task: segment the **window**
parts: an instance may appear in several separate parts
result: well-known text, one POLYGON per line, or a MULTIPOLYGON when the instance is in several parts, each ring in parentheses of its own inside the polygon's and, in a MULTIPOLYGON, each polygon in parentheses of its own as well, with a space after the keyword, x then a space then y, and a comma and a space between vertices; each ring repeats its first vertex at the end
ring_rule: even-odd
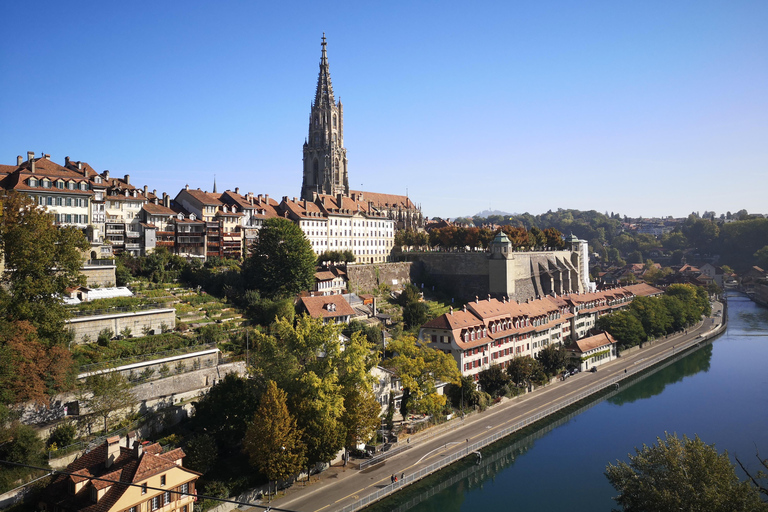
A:
POLYGON ((142 489, 141 494, 143 495, 147 493, 147 483, 143 483, 142 485, 142 489))
POLYGON ((126 512, 138 512, 137 507, 135 506, 128 508, 126 512))
POLYGON ((160 484, 161 486, 165 486, 166 484, 166 475, 161 475, 160 480, 160 484))
POLYGON ((160 496, 156 496, 150 499, 150 510, 152 511, 156 510, 161 507, 160 506, 160 496))
POLYGON ((179 492, 183 494, 181 495, 185 495, 188 494, 189 490, 189 483, 183 483, 179 488, 179 492))
POLYGON ((171 493, 168 491, 166 491, 163 495, 163 505, 166 505, 170 503, 171 501, 171 493))

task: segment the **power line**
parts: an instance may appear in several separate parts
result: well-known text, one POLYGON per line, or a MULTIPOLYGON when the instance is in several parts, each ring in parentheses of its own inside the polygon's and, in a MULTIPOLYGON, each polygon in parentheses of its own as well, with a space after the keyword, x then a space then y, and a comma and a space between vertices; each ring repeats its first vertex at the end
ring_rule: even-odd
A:
POLYGON ((265 505, 221 498, 206 495, 185 493, 178 491, 162 488, 147 486, 130 482, 125 482, 102 477, 88 476, 86 477, 81 474, 60 470, 54 470, 37 466, 2 460, 0 460, 0 463, 15 466, 45 471, 57 475, 75 476, 79 478, 85 478, 91 480, 97 480, 109 483, 142 488, 142 489, 153 490, 186 496, 194 496, 200 499, 208 499, 222 502, 255 507, 278 512, 293 512, 288 509, 284 509, 266 506, 265 505))

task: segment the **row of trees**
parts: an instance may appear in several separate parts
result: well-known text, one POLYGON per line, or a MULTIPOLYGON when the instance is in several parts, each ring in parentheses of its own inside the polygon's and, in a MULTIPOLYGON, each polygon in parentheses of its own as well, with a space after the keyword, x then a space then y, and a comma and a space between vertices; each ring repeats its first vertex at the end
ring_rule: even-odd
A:
MULTIPOLYGON (((459 227, 451 225, 442 228, 434 229, 427 233, 408 230, 398 231, 395 236, 395 246, 401 246, 456 248, 481 248, 486 249, 499 230, 485 227, 459 227)), ((541 229, 534 227, 529 229, 508 225, 504 225, 499 229, 506 234, 515 248, 529 248, 549 247, 557 249, 565 247, 565 243, 561 232, 554 228, 541 229)))
POLYGON ((708 294, 704 288, 686 284, 675 284, 668 287, 663 297, 636 297, 627 309, 599 318, 596 327, 611 334, 622 348, 631 347, 652 339, 685 329, 699 321, 703 315, 710 315, 711 309, 708 294))

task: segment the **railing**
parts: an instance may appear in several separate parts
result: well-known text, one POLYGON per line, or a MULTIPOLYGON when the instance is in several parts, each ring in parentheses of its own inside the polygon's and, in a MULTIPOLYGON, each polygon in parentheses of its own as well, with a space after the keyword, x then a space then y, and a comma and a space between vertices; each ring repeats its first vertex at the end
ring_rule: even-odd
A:
POLYGON ((98 259, 96 260, 90 259, 86 261, 85 266, 115 266, 115 261, 111 259, 98 259))
POLYGON ((106 315, 118 313, 142 311, 157 309, 164 309, 170 306, 166 303, 152 303, 148 304, 145 304, 133 306, 128 306, 104 309, 71 311, 71 317, 85 317, 106 315))
POLYGON ((352 512, 363 508, 391 494, 406 485, 412 483, 453 463, 519 430, 568 407, 594 394, 614 386, 618 387, 620 382, 628 380, 628 377, 634 377, 638 374, 658 365, 654 372, 666 367, 687 355, 688 349, 697 346, 719 335, 725 328, 725 321, 719 327, 697 338, 686 343, 684 348, 671 357, 662 354, 628 369, 628 373, 621 373, 601 384, 592 387, 572 397, 524 419, 515 424, 472 444, 468 444, 461 450, 445 457, 439 461, 410 475, 406 475, 403 479, 378 490, 341 509, 342 512, 352 512), (660 365, 663 360, 668 360, 660 365))
POLYGON ((161 352, 139 355, 132 357, 116 359, 95 363, 80 366, 78 373, 81 374, 90 373, 95 371, 113 368, 152 360, 156 360, 174 356, 188 354, 216 348, 216 343, 209 343, 183 347, 161 352))

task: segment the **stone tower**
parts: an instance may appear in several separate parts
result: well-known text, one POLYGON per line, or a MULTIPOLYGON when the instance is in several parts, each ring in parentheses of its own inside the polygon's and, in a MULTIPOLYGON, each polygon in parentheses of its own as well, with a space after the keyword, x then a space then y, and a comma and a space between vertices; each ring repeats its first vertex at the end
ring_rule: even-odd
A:
POLYGON ((313 193, 334 195, 341 194, 348 196, 349 192, 346 151, 343 144, 343 107, 341 101, 335 103, 326 51, 326 39, 323 33, 321 58, 315 99, 311 106, 308 135, 303 148, 303 180, 301 194, 302 199, 313 200, 313 193))

